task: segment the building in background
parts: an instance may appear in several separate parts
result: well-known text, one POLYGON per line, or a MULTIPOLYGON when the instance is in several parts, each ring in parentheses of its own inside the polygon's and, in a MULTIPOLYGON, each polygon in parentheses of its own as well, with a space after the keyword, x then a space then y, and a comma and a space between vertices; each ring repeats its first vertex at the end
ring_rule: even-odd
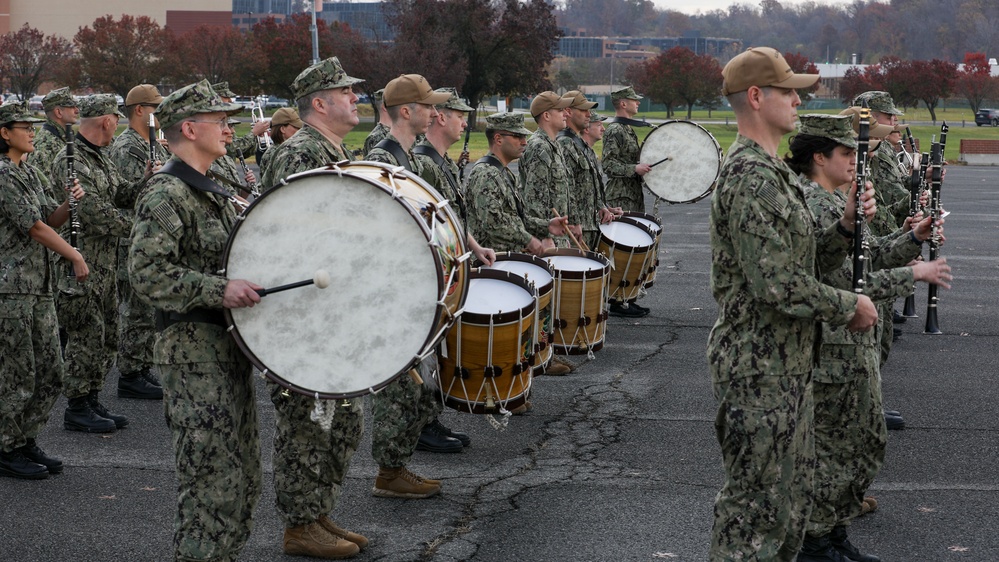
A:
POLYGON ((202 24, 231 25, 233 0, 86 0, 82 1, 56 0, 0 0, 0 34, 15 31, 26 24, 48 35, 59 35, 71 41, 81 27, 89 26, 97 19, 108 14, 117 20, 124 14, 135 16, 147 16, 162 26, 170 27, 178 36, 202 24))

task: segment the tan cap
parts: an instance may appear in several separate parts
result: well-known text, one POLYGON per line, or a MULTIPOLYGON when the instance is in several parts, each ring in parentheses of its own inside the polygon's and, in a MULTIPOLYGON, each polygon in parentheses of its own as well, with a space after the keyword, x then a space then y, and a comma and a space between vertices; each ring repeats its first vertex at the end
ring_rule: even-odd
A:
POLYGON ((423 76, 416 74, 406 74, 398 77, 387 84, 383 94, 383 102, 387 108, 409 103, 417 103, 429 105, 436 105, 446 102, 450 97, 450 93, 435 92, 423 76))
POLYGON ((553 109, 563 109, 569 106, 574 100, 570 98, 564 98, 551 91, 546 91, 539 94, 532 100, 530 110, 531 115, 536 117, 546 111, 553 109))
MULTIPOLYGON (((869 127, 869 138, 885 138, 895 130, 894 126, 878 123, 871 116, 869 127)), ((853 106, 842 111, 839 115, 852 117, 852 125, 854 132, 859 134, 860 123, 860 119, 862 107, 858 106, 853 106)))
POLYGON ((132 88, 128 93, 125 99, 125 106, 130 106, 140 104, 158 105, 164 99, 155 86, 150 84, 141 84, 132 88))
POLYGON ((726 96, 746 90, 753 86, 762 87, 772 86, 789 89, 807 88, 816 83, 820 76, 816 74, 795 74, 781 54, 773 48, 765 47, 754 47, 736 56, 726 64, 722 71, 723 79, 722 94, 726 96))
POLYGON ((291 125, 297 128, 301 129, 304 125, 298 113, 296 108, 281 108, 274 112, 270 122, 272 127, 276 127, 286 125, 291 125))
POLYGON ((599 103, 589 101, 582 92, 576 90, 572 90, 563 95, 563 98, 568 98, 572 100, 568 107, 581 110, 590 110, 596 107, 599 103))

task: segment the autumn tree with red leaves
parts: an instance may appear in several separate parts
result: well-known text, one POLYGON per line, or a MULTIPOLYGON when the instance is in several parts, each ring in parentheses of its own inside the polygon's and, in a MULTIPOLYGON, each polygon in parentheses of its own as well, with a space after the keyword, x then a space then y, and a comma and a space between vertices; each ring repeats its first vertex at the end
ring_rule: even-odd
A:
POLYGON ((955 92, 967 99, 973 112, 977 113, 986 99, 994 98, 999 92, 999 80, 991 76, 991 68, 984 53, 966 53, 963 61, 964 67, 958 74, 955 86, 955 92))
POLYGON ((96 19, 91 26, 81 28, 73 39, 79 54, 79 67, 83 84, 97 89, 116 93, 124 97, 131 88, 138 84, 145 83, 158 84, 162 76, 170 76, 172 71, 166 61, 170 60, 168 54, 172 45, 172 34, 147 16, 135 17, 123 14, 117 22, 109 15, 96 19))
POLYGON ((72 55, 73 49, 69 41, 57 36, 46 36, 40 31, 24 24, 19 30, 5 34, 0 38, 0 75, 10 90, 26 100, 35 93, 42 82, 56 79, 65 61, 72 55))
POLYGON ((913 98, 923 101, 927 108, 934 124, 937 122, 935 110, 939 103, 940 99, 945 99, 953 93, 958 76, 957 65, 953 63, 937 59, 929 61, 908 61, 908 70, 911 81, 909 90, 913 98))
MULTIPOLYGON (((783 53, 783 57, 795 74, 819 74, 817 66, 806 56, 798 52, 793 53, 783 53)), ((798 95, 803 101, 808 99, 812 93, 816 92, 819 88, 820 84, 817 82, 810 87, 797 89, 798 95)))
POLYGON ((625 73, 625 77, 638 89, 648 95, 652 101, 666 105, 668 116, 672 116, 673 108, 681 104, 687 105, 687 119, 691 118, 693 106, 698 103, 716 100, 720 95, 722 84, 722 66, 710 55, 697 55, 689 49, 682 47, 674 47, 650 60, 630 65, 625 73))
POLYGON ((264 56, 256 43, 250 40, 250 36, 231 26, 200 25, 177 38, 172 52, 177 57, 174 66, 177 70, 176 77, 178 83, 185 84, 205 79, 212 83, 227 81, 234 91, 258 94, 263 92, 254 76, 255 70, 264 56))

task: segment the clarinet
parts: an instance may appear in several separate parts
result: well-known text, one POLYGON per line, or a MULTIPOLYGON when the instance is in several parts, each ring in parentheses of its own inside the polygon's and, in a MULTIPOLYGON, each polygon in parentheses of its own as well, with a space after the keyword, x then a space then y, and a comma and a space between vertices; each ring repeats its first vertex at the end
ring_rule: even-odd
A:
MULTIPOLYGON (((946 138, 949 128, 945 121, 941 127, 940 142, 931 144, 931 164, 932 168, 930 184, 930 200, 928 211, 932 221, 931 234, 929 241, 929 261, 937 259, 939 253, 940 235, 936 222, 941 216, 940 192, 942 183, 942 172, 943 156, 946 144, 946 138)), ((927 318, 924 330, 924 334, 938 335, 942 333, 938 325, 937 311, 938 299, 938 285, 929 283, 927 306, 927 318)))
MULTIPOLYGON (((922 190, 922 185, 926 170, 928 160, 928 156, 924 155, 920 161, 920 166, 912 166, 909 181, 909 189, 910 201, 909 216, 913 218, 920 209, 919 200, 922 190)), ((905 298, 902 311, 901 316, 908 318, 918 317, 915 311, 915 296, 913 292, 905 298)), ((913 155, 917 155, 913 138, 907 125, 906 131, 909 149, 913 155)))
POLYGON ((155 147, 156 139, 155 120, 154 115, 150 112, 148 126, 149 148, 149 161, 154 165, 156 161, 156 154, 155 147))
POLYGON ((864 223, 865 219, 861 197, 865 190, 867 178, 867 166, 869 143, 870 111, 865 102, 862 106, 860 114, 859 129, 856 162, 856 186, 853 258, 853 277, 852 288, 855 293, 862 293, 866 284, 865 277, 865 262, 869 259, 865 253, 867 246, 864 235, 864 223))
POLYGON ((464 184, 464 179, 465 169, 470 160, 470 156, 468 150, 471 130, 471 126, 470 124, 466 126, 464 143, 462 151, 456 164, 459 170, 459 184, 464 184))
MULTIPOLYGON (((260 194, 256 181, 250 181, 247 186, 250 194, 255 198, 260 196, 260 194)), ((243 158, 242 152, 237 151, 239 161, 244 172, 244 176, 249 173, 249 169, 244 157, 243 158)))
MULTIPOLYGON (((66 153, 67 175, 66 181, 68 202, 70 217, 70 238, 69 243, 75 250, 79 251, 78 242, 78 238, 81 228, 78 211, 78 203, 72 192, 76 180, 75 165, 75 139, 71 124, 65 125, 66 139, 66 153)), ((69 277, 76 277, 73 265, 70 263, 69 277)))

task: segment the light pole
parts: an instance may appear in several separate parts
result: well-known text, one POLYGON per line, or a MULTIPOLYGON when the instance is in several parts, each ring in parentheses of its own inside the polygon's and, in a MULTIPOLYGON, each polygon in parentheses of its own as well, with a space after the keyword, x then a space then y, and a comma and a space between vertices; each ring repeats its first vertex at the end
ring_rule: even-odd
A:
POLYGON ((322 4, 323 0, 315 0, 312 5, 311 22, 310 30, 312 42, 312 65, 318 64, 319 58, 317 24, 317 18, 316 11, 322 9, 322 4))

